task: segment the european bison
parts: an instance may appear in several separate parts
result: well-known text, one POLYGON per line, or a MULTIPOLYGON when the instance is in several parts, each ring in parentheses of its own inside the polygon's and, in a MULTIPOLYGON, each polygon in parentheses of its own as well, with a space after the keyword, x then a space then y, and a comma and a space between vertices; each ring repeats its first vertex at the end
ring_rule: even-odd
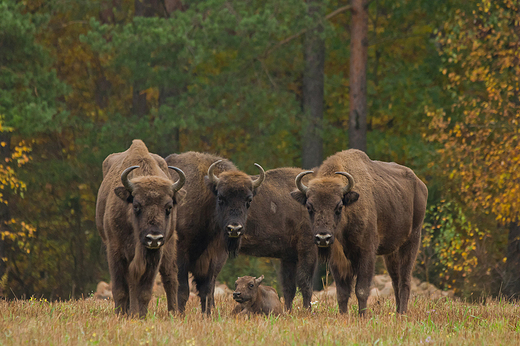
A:
POLYGON ((186 193, 181 189, 185 181, 185 176, 181 170, 175 167, 168 167, 164 159, 157 155, 149 153, 147 148, 141 140, 134 140, 129 149, 124 152, 109 155, 103 162, 103 181, 99 189, 96 210, 96 222, 99 233, 106 245, 115 307, 118 313, 145 316, 150 299, 155 278, 159 269, 167 296, 168 311, 174 311, 177 297, 177 269, 175 261, 176 240, 175 229, 177 205, 186 193), (179 179, 175 184, 168 170, 170 168, 178 172, 179 179))
POLYGON ((239 304, 233 309, 232 314, 263 314, 267 315, 272 314, 280 315, 283 311, 282 305, 275 289, 271 287, 260 285, 264 278, 263 274, 261 277, 257 278, 249 276, 239 277, 235 283, 235 290, 233 293, 233 299, 239 304))
POLYGON ((294 187, 295 177, 303 171, 298 168, 278 168, 265 172, 266 179, 251 205, 244 235, 240 244, 240 253, 258 257, 281 258, 281 279, 286 311, 291 310, 292 304, 296 291, 296 283, 302 292, 304 307, 310 308, 313 290, 312 280, 317 260, 317 249, 314 245, 314 236, 311 231, 310 222, 306 209, 300 204, 291 198, 290 194, 294 187))
POLYGON ((392 279, 395 294, 398 313, 406 313, 410 294, 411 274, 421 240, 421 228, 425 213, 428 192, 426 186, 409 168, 393 163, 373 161, 362 151, 353 149, 340 152, 328 158, 319 168, 314 179, 310 180, 307 186, 301 182, 303 176, 313 172, 304 172, 298 175, 295 182, 298 189, 290 193, 296 200, 307 207, 320 256, 330 259, 330 265, 336 283, 339 312, 346 313, 353 277, 357 276, 355 291, 359 305, 359 314, 364 315, 373 275, 376 255, 383 255, 387 269, 392 279))
POLYGON ((188 272, 192 273, 196 284, 201 303, 202 312, 210 313, 214 302, 214 288, 216 278, 226 261, 229 253, 236 254, 239 247, 240 236, 244 231, 249 207, 258 188, 262 184, 265 174, 260 165, 255 164, 260 170, 260 176, 256 179, 252 179, 245 173, 238 170, 230 161, 210 154, 193 152, 169 155, 166 159, 167 164, 181 168, 190 178, 184 187, 187 192, 186 201, 178 208, 178 221, 177 226, 178 240, 177 259, 179 286, 178 295, 178 306, 180 311, 184 311, 189 295, 188 272))

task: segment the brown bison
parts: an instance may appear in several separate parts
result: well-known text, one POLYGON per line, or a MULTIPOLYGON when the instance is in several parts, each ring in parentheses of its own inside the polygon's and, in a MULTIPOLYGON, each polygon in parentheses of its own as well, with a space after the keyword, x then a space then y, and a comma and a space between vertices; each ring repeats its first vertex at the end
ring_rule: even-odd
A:
POLYGON ((168 167, 165 161, 160 156, 149 153, 147 148, 141 140, 135 140, 127 151, 110 155, 103 161, 103 181, 99 189, 96 210, 96 222, 98 230, 106 246, 115 308, 118 313, 145 316, 152 293, 153 283, 159 269, 167 296, 169 311, 174 311, 177 297, 177 270, 175 262, 176 237, 175 233, 176 213, 177 206, 185 194, 181 189, 185 181, 185 176, 181 170, 175 167, 168 167), (179 180, 175 183, 169 174, 169 168, 178 172, 179 180))
POLYGON ((280 168, 266 171, 265 180, 254 199, 250 209, 245 232, 240 243, 240 253, 260 257, 281 258, 281 280, 286 311, 291 310, 293 300, 295 296, 297 283, 302 293, 304 307, 310 308, 313 290, 312 279, 317 260, 317 249, 314 245, 314 236, 311 231, 310 222, 306 209, 300 204, 291 198, 290 194, 294 187, 295 177, 303 171, 298 168, 280 168))
POLYGON ((251 179, 249 175, 240 171, 228 160, 210 154, 193 152, 169 155, 166 159, 167 164, 179 167, 190 177, 184 188, 188 192, 184 203, 178 209, 178 221, 177 226, 178 240, 177 259, 179 286, 178 295, 178 306, 180 311, 184 311, 189 295, 188 272, 192 272, 200 298, 202 312, 210 313, 214 302, 214 290, 216 278, 226 261, 229 253, 236 254, 239 248, 240 236, 244 231, 249 207, 258 188, 262 184, 265 174, 260 165, 255 164, 260 170, 260 176, 256 179, 251 179))
POLYGON ((232 314, 263 314, 267 315, 272 314, 280 315, 283 311, 282 305, 275 289, 268 286, 260 285, 264 278, 263 274, 261 277, 257 278, 249 276, 239 277, 235 283, 235 290, 233 293, 233 299, 239 304, 233 309, 232 314))
POLYGON ((302 172, 295 180, 298 189, 292 192, 292 197, 307 207, 320 256, 328 258, 337 288, 337 296, 340 313, 346 312, 353 276, 357 277, 355 290, 361 316, 365 312, 375 265, 376 255, 383 255, 387 269, 392 279, 395 294, 398 313, 406 313, 410 292, 412 271, 421 239, 421 230, 425 212, 428 192, 426 186, 409 168, 393 163, 373 161, 362 151, 352 149, 340 152, 328 158, 319 168, 314 179, 310 180, 306 186, 301 180, 303 176, 313 172, 302 172))

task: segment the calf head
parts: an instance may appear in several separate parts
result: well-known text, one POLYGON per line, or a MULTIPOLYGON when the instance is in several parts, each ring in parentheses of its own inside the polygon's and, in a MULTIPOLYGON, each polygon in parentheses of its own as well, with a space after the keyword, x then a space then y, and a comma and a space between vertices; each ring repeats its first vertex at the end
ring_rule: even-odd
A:
POLYGON ((233 298, 236 302, 241 303, 249 303, 252 305, 256 300, 259 285, 263 281, 264 277, 263 275, 257 278, 250 276, 246 276, 240 277, 236 280, 235 285, 235 290, 233 293, 233 298))
POLYGON ((223 172, 217 177, 214 173, 216 166, 221 160, 213 163, 208 170, 208 174, 205 178, 206 184, 216 197, 216 218, 219 228, 224 231, 224 236, 228 241, 228 251, 233 253, 237 251, 240 237, 244 233, 249 207, 258 188, 265 179, 265 173, 262 167, 255 163, 255 165, 260 171, 259 177, 255 180, 245 173, 238 171, 227 171, 223 172))
POLYGON ((124 170, 120 178, 124 187, 118 187, 114 189, 115 194, 127 204, 129 216, 134 230, 134 235, 144 247, 155 250, 160 248, 173 234, 172 223, 172 217, 176 217, 176 206, 181 201, 184 196, 184 190, 180 190, 185 182, 185 175, 179 168, 171 166, 169 168, 175 170, 179 176, 179 180, 174 183, 169 179, 165 177, 155 176, 140 176, 130 180, 128 174, 140 166, 132 166, 124 170))
POLYGON ((307 208, 310 217, 312 230, 315 237, 315 242, 318 247, 328 248, 335 241, 335 233, 344 214, 345 207, 347 207, 358 200, 359 193, 351 191, 355 183, 353 177, 349 173, 343 172, 336 172, 336 174, 344 176, 349 180, 346 186, 339 177, 328 177, 312 179, 306 187, 301 180, 305 175, 313 173, 312 171, 301 172, 296 178, 295 182, 298 189, 290 193, 292 197, 307 208))

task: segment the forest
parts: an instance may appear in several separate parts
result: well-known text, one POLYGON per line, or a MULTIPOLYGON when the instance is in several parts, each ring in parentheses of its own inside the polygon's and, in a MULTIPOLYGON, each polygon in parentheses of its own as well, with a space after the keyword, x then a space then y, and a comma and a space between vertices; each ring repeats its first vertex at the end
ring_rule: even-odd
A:
MULTIPOLYGON (((189 151, 214 153, 227 158, 245 172, 256 175, 255 162, 267 169, 282 167, 316 168, 329 155, 350 148, 362 149, 374 160, 391 161, 410 167, 428 187, 429 195, 421 249, 415 267, 414 275, 441 288, 454 290, 457 296, 469 299, 500 295, 519 297, 520 285, 520 3, 516 0, 363 0, 358 11, 347 0, 190 0, 0 0, 0 296, 8 298, 37 296, 51 300, 87 297, 101 280, 109 281, 106 253, 95 224, 96 195, 102 180, 101 164, 109 154, 126 150, 135 138, 143 139, 151 152, 164 156, 189 151), (361 113, 352 116, 353 102, 359 102, 361 97, 361 113), (359 29, 355 24, 364 13, 366 26, 359 29)), ((267 283, 277 286, 276 260, 241 256, 228 261, 218 280, 230 284, 240 275, 265 275, 267 283)), ((318 273, 317 286, 327 275, 323 265, 318 273)))

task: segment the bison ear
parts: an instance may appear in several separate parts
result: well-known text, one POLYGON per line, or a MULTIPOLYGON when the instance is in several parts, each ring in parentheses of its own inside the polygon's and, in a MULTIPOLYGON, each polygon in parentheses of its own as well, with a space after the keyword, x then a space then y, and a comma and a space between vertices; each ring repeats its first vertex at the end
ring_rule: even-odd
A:
POLYGON ((217 193, 216 184, 210 181, 209 176, 206 175, 204 178, 204 181, 209 190, 212 191, 213 194, 217 195, 217 193))
POLYGON ((126 202, 131 203, 132 201, 132 196, 130 192, 124 187, 121 186, 114 189, 114 193, 122 200, 126 202))
POLYGON ((352 191, 348 192, 343 196, 343 202, 344 206, 347 206, 354 203, 355 202, 359 199, 359 193, 352 191))
POLYGON ((264 275, 261 276, 255 279, 255 284, 258 285, 263 281, 264 277, 264 275))
POLYGON ((295 190, 290 193, 291 197, 301 204, 304 205, 306 204, 307 199, 305 194, 299 190, 295 190))
POLYGON ((187 194, 186 190, 182 189, 180 189, 174 193, 173 199, 174 203, 178 205, 182 205, 184 203, 186 194, 187 194))

